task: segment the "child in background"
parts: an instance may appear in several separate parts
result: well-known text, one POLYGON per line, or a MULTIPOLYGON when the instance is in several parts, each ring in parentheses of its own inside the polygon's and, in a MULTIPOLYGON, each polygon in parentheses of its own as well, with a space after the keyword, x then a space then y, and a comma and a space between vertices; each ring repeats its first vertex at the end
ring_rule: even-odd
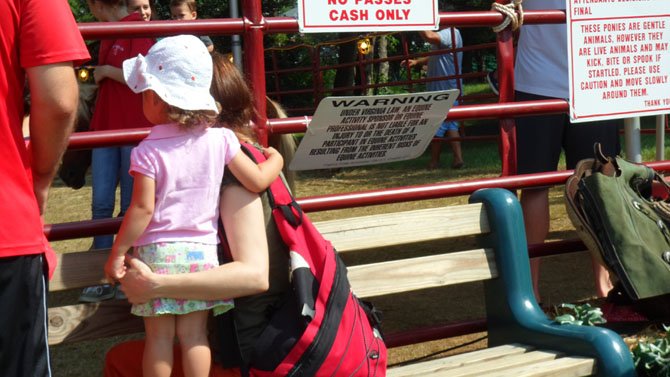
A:
POLYGON ((141 18, 145 21, 150 21, 152 17, 152 7, 149 0, 127 0, 127 8, 129 13, 134 13, 136 12, 140 14, 141 18))
MULTIPOLYGON (((258 166, 242 152, 235 134, 226 128, 211 128, 218 113, 217 104, 209 92, 212 78, 212 59, 203 43, 195 36, 183 35, 162 39, 153 46, 146 57, 141 55, 123 62, 123 73, 129 87, 136 93, 142 93, 144 113, 154 125, 149 136, 132 151, 130 170, 135 179, 132 200, 105 267, 106 276, 114 280, 122 278, 126 271, 125 256, 130 248, 157 273, 166 274, 196 272, 217 267, 217 234, 219 194, 225 164, 246 188, 261 193, 279 174, 284 160, 273 147, 264 150, 268 160, 258 166)), ((172 346, 176 334, 183 356, 184 376, 207 376, 211 365, 211 356, 207 339, 206 326, 209 308, 217 314, 232 308, 231 300, 203 301, 160 298, 132 308, 133 314, 145 317, 146 344, 143 357, 143 376, 170 376, 172 367, 172 346)))
MULTIPOLYGON (((197 5, 195 0, 171 0, 169 5, 170 9, 171 18, 174 20, 192 20, 197 19, 197 5)), ((210 53, 214 51, 214 46, 212 41, 210 37, 206 36, 198 36, 205 45, 210 53)))
MULTIPOLYGON (((151 123, 145 117, 142 112, 142 98, 129 89, 124 79, 121 68, 123 61, 139 54, 145 54, 156 41, 152 38, 101 39, 97 64, 93 74, 98 91, 95 107, 90 124, 91 131, 117 130, 131 128, 151 127, 151 123)), ((111 218, 114 214, 116 199, 116 187, 120 185, 120 207, 119 216, 123 216, 130 203, 133 184, 132 178, 128 173, 132 146, 123 145, 97 148, 93 148, 91 165, 92 179, 92 219, 111 218)), ((139 13, 128 13, 128 3, 124 0, 87 0, 87 4, 91 12, 99 22, 130 21, 143 21, 139 13)), ((95 302, 115 297, 116 292, 115 287, 110 285, 86 287, 79 298, 81 302, 95 302)), ((113 242, 113 234, 94 236, 92 249, 106 249, 111 247, 113 242)))

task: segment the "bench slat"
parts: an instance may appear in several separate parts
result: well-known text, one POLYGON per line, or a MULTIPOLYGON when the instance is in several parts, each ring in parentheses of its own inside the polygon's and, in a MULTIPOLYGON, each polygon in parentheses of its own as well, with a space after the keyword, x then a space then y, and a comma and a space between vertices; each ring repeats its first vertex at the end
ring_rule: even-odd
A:
POLYGON ((426 370, 433 369, 451 369, 477 363, 486 362, 492 360, 497 360, 512 355, 516 355, 531 351, 533 347, 525 345, 510 344, 454 355, 443 358, 427 361, 417 364, 413 364, 390 368, 387 373, 387 377, 412 377, 420 375, 423 376, 426 370), (423 363, 422 369, 417 367, 423 363))
MULTIPOLYGON (((449 370, 448 373, 450 377, 480 377, 485 373, 498 374, 508 376, 517 376, 508 373, 510 369, 521 366, 531 365, 556 359, 560 356, 555 352, 537 350, 526 353, 508 356, 495 360, 490 360, 485 362, 473 364, 460 368, 449 370)), ((442 369, 433 371, 429 374, 422 373, 422 375, 444 375, 445 370, 442 369)))
POLYGON ((525 377, 575 377, 592 376, 596 370, 596 363, 595 359, 582 357, 561 357, 553 360, 522 366, 505 370, 504 373, 490 373, 478 375, 480 377, 500 377, 504 376, 525 377))
MULTIPOLYGON (((383 214, 320 222, 314 224, 324 236, 331 241, 338 252, 343 252, 446 238, 479 234, 489 231, 487 220, 481 204, 462 205, 407 211, 389 214, 383 214)), ((105 282, 103 268, 110 250, 92 250, 58 255, 58 263, 49 290, 54 291, 91 286, 105 282)))
POLYGON ((338 252, 343 252, 441 239, 481 234, 489 231, 488 222, 480 202, 476 204, 461 205, 365 216, 353 218, 319 222, 315 223, 316 228, 329 240, 333 243, 338 252))
POLYGON ((490 279, 497 276, 494 255, 492 250, 479 249, 474 250, 422 257, 348 267, 348 276, 354 292, 360 297, 368 297, 455 284, 490 279))
POLYGON ((426 361, 397 368, 391 368, 387 375, 391 377, 432 376, 448 375, 452 377, 475 377, 483 374, 512 368, 555 359, 560 356, 555 352, 536 350, 529 346, 519 345, 506 345, 497 347, 426 361))
POLYGON ((58 263, 52 279, 49 284, 49 291, 57 291, 74 288, 78 288, 90 286, 106 282, 103 269, 106 261, 109 254, 109 250, 92 250, 90 251, 70 253, 57 255, 58 263))
POLYGON ((48 332, 49 344, 53 345, 62 343, 96 339, 118 335, 123 335, 144 332, 142 318, 130 314, 130 304, 125 300, 110 300, 94 304, 81 304, 50 308, 48 309, 49 325, 48 332))
POLYGON ((531 346, 515 345, 505 345, 497 347, 431 360, 390 369, 386 375, 389 377, 432 376, 467 377, 501 377, 505 376, 524 377, 573 377, 590 376, 594 373, 595 359, 576 357, 565 357, 555 352, 539 350, 533 350, 531 346))

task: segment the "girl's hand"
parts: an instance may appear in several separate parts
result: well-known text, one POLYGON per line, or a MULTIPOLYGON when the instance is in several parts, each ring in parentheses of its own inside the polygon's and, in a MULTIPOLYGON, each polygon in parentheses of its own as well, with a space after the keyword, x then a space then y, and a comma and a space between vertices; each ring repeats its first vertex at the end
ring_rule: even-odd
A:
POLYGON ((110 283, 114 283, 120 279, 124 277, 127 270, 125 263, 125 255, 121 253, 116 253, 112 252, 107 261, 104 268, 107 279, 110 283))
POLYGON ((270 157, 270 156, 275 154, 279 154, 279 153, 275 148, 271 147, 266 147, 268 148, 263 148, 263 153, 266 158, 270 157))

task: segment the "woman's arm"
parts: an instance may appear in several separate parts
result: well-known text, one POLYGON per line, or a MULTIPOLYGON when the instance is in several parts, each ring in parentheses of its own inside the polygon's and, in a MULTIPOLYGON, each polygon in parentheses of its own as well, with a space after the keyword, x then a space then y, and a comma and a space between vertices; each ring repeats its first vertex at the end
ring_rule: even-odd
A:
POLYGON ((245 153, 240 150, 226 166, 246 189, 258 193, 267 189, 270 185, 278 176, 283 166, 283 158, 276 149, 269 147, 263 150, 267 160, 261 163, 257 164, 248 157, 245 153))
POLYGON ((137 259, 131 259, 127 274, 121 279, 122 287, 130 302, 136 304, 146 302, 151 299, 161 297, 203 300, 224 299, 246 296, 262 292, 268 289, 268 247, 261 201, 257 194, 252 193, 237 185, 229 185, 223 190, 221 198, 221 214, 234 261, 210 270, 187 274, 165 275, 154 274, 147 266, 137 259))

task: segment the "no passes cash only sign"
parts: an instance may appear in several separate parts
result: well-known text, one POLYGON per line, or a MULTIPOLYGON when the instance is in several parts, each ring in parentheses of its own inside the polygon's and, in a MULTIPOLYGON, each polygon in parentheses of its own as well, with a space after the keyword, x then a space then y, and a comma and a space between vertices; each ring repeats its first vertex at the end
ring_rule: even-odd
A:
POLYGON ((393 95, 336 97, 327 97, 320 102, 290 165, 290 170, 304 170, 358 166, 412 159, 421 155, 434 137, 435 133, 458 96, 458 89, 451 90, 393 95))
POLYGON ((298 20, 300 32, 304 33, 313 32, 365 32, 388 31, 430 30, 436 30, 439 25, 438 0, 298 0, 298 20))

